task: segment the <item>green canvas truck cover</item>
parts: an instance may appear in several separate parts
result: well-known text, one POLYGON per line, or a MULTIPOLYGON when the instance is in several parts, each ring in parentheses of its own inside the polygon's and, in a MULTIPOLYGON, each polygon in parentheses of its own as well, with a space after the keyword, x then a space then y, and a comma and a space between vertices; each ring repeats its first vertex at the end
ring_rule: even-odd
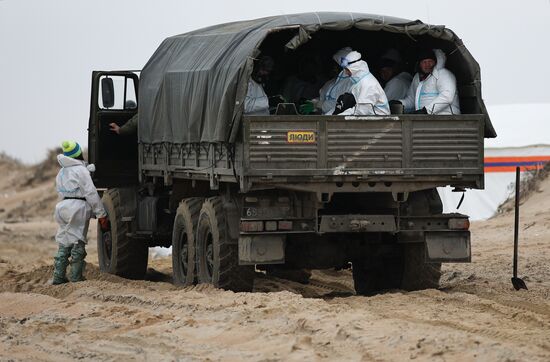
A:
MULTIPOLYGON (((259 47, 268 34, 287 28, 296 28, 296 34, 285 46, 289 49, 295 49, 309 40, 312 34, 320 30, 343 31, 354 27, 361 30, 407 34, 411 37, 424 35, 454 43, 462 56, 471 75, 481 109, 487 114, 481 98, 480 70, 478 64, 455 33, 443 26, 436 26, 398 18, 375 15, 355 13, 318 12, 276 16, 252 20, 216 25, 165 39, 147 63, 141 74, 139 101, 139 143, 191 143, 214 142, 231 143, 235 141, 238 128, 242 118, 244 101, 250 76, 252 72, 254 58, 259 55, 259 47)), ((487 115, 485 129, 485 138, 497 137, 487 115)))

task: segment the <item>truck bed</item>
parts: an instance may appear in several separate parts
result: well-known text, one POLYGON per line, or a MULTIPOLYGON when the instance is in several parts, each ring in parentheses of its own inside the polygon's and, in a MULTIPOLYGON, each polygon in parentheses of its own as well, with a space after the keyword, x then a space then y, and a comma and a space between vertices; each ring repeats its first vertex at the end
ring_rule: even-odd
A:
POLYGON ((242 191, 270 186, 305 190, 313 184, 334 183, 344 191, 407 191, 447 185, 483 189, 484 114, 470 114, 449 116, 423 115, 361 116, 245 116, 243 120, 242 141, 234 145, 207 144, 193 145, 140 145, 141 169, 147 174, 180 178, 209 178, 214 185, 220 181, 240 182, 242 191))

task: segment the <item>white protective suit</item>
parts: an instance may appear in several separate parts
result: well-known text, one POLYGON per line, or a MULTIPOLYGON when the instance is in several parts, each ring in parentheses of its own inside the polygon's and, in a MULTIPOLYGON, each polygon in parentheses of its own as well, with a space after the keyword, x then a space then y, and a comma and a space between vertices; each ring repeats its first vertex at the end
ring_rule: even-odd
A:
POLYGON ((106 212, 91 178, 90 172, 83 161, 68 157, 61 154, 56 157, 61 168, 56 178, 56 187, 60 198, 74 197, 79 198, 85 198, 85 200, 73 199, 64 199, 58 202, 55 209, 54 217, 59 226, 56 236, 56 242, 64 246, 71 246, 75 244, 80 240, 86 243, 86 237, 90 218, 92 213, 97 217, 106 217, 106 212))
POLYGON ((248 88, 244 103, 244 113, 250 115, 269 115, 269 105, 268 98, 261 84, 258 83, 252 79, 250 79, 248 84, 248 88))
POLYGON ((441 115, 460 114, 460 109, 455 75, 445 67, 446 57, 443 51, 439 49, 433 49, 434 53, 437 59, 437 62, 431 74, 424 80, 420 82, 419 73, 415 74, 406 97, 400 100, 403 104, 406 112, 411 112, 425 108, 429 114, 437 114, 441 115))
MULTIPOLYGON (((351 86, 351 78, 342 70, 336 77, 327 81, 319 91, 319 102, 316 106, 321 109, 322 113, 326 115, 331 115, 335 108, 338 96, 348 91, 351 86)), ((353 50, 349 47, 344 47, 336 52, 333 56, 333 59, 339 67, 341 59, 353 50)))
POLYGON ((339 114, 342 115, 389 115, 390 111, 388 101, 384 92, 377 79, 370 72, 367 63, 361 59, 361 54, 354 50, 345 57, 347 61, 351 63, 345 66, 351 73, 350 79, 352 84, 348 92, 353 94, 357 103, 355 107, 350 108, 339 114))
POLYGON ((412 76, 407 72, 402 72, 395 76, 388 81, 384 87, 384 91, 388 100, 397 100, 402 99, 406 97, 412 80, 412 76))
POLYGON ((319 103, 322 113, 326 115, 331 115, 335 108, 338 96, 344 93, 349 90, 352 84, 351 81, 351 77, 347 76, 344 71, 341 71, 336 78, 334 78, 326 82, 324 86, 319 90, 320 96, 320 103, 319 103))

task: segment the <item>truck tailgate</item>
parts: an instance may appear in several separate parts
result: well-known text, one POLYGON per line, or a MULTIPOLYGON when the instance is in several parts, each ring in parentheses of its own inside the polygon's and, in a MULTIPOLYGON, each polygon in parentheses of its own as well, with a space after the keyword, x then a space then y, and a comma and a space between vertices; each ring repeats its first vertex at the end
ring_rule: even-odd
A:
POLYGON ((453 180, 459 178, 477 179, 476 185, 483 186, 483 143, 484 115, 472 115, 440 116, 429 115, 371 116, 247 116, 244 120, 244 175, 249 176, 265 176, 269 178, 310 176, 325 177, 354 175, 409 178, 419 178, 433 176, 443 176, 453 180))

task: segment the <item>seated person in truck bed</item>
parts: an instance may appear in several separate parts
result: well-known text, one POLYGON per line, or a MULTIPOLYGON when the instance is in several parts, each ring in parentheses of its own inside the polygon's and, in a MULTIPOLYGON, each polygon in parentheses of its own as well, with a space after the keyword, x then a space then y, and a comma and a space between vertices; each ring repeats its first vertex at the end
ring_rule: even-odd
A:
POLYGON ((382 56, 380 60, 380 67, 379 72, 380 78, 384 86, 384 91, 388 100, 396 100, 405 98, 406 96, 412 80, 412 76, 407 72, 402 70, 402 59, 397 49, 391 48, 386 51, 382 56))
MULTIPOLYGON (((290 103, 294 103, 298 108, 302 109, 302 105, 309 100, 316 98, 319 94, 319 90, 326 80, 322 75, 321 69, 322 67, 318 56, 310 54, 304 54, 296 62, 296 73, 291 75, 286 79, 282 88, 282 96, 285 101, 290 103)), ((305 114, 312 112, 313 110, 312 104, 305 114)))
POLYGON ((316 106, 320 109, 322 114, 332 114, 333 111, 336 105, 336 101, 338 96, 348 90, 350 87, 349 83, 351 78, 346 74, 344 70, 340 68, 340 60, 353 50, 349 47, 346 47, 339 50, 333 55, 333 59, 336 63, 334 70, 335 77, 326 82, 319 91, 319 101, 316 106))
POLYGON ((439 49, 423 49, 418 54, 418 65, 419 71, 414 77, 406 97, 400 100, 403 104, 406 112, 410 113, 431 114, 447 115, 456 114, 460 114, 460 109, 455 75, 445 67, 446 57, 443 51, 439 49))
POLYGON ((264 90, 263 86, 274 66, 274 62, 272 58, 268 56, 261 56, 255 63, 253 72, 248 84, 248 88, 244 103, 244 113, 251 115, 269 115, 269 103, 268 98, 264 90))
POLYGON ((340 65, 344 68, 346 74, 350 76, 351 85, 347 93, 343 94, 339 97, 333 114, 350 115, 390 115, 389 105, 385 94, 378 81, 370 71, 366 62, 361 59, 361 53, 356 51, 352 51, 343 58, 340 65))

